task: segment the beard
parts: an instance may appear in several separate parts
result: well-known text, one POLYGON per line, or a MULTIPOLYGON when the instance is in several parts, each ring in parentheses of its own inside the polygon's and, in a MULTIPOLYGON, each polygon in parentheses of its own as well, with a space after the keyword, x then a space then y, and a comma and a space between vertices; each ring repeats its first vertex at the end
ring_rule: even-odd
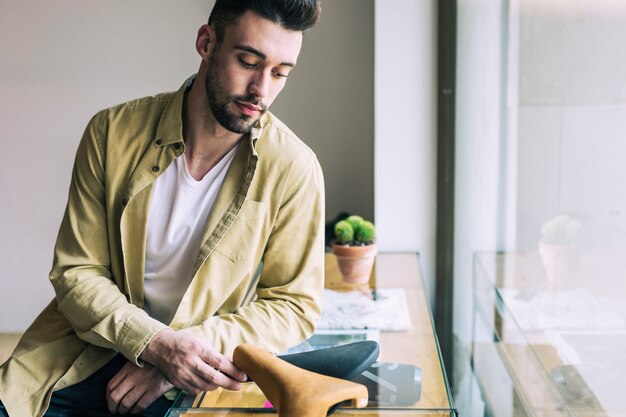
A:
POLYGON ((231 132, 242 134, 248 134, 263 113, 267 112, 267 107, 259 98, 252 94, 244 96, 240 95, 227 95, 221 79, 218 74, 218 67, 214 55, 210 58, 205 81, 205 88, 208 99, 209 107, 213 115, 220 125, 231 132), (238 111, 234 104, 237 101, 250 103, 261 108, 258 117, 254 118, 238 111))

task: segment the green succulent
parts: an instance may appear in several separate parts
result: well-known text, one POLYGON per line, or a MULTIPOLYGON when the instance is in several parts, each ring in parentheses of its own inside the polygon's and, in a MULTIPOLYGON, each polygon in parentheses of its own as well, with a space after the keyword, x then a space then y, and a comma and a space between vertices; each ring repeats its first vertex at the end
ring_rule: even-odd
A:
POLYGON ((352 226, 348 221, 343 220, 336 223, 334 229, 336 239, 338 243, 343 244, 347 244, 354 239, 354 230, 352 226))
POLYGON ((364 220, 361 216, 356 215, 352 215, 347 218, 344 220, 351 224, 352 227, 355 232, 359 227, 363 224, 364 220))
POLYGON ((338 244, 347 245, 368 245, 373 243, 375 238, 375 227, 373 223, 365 220, 360 216, 356 215, 352 215, 347 218, 336 223, 334 229, 336 241, 338 244))
POLYGON ((369 244, 373 242, 375 237, 375 227, 373 223, 369 221, 364 221, 358 228, 355 234, 357 240, 365 244, 369 244))

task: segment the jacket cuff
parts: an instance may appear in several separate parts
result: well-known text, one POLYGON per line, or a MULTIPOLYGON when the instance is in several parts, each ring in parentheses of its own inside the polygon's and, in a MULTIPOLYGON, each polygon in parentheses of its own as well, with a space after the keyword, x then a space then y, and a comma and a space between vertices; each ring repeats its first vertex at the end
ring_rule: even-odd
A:
POLYGON ((144 362, 139 357, 147 345, 156 333, 168 327, 168 326, 158 321, 147 316, 147 315, 133 316, 129 317, 125 322, 122 328, 118 346, 118 350, 128 359, 138 366, 142 367, 144 362))

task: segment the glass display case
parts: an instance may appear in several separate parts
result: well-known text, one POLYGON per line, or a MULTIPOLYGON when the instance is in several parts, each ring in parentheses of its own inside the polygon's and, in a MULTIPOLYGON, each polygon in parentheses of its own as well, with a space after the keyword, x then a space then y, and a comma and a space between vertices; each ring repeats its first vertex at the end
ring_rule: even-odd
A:
POLYGON ((472 361, 476 375, 483 388, 486 403, 494 416, 620 416, 626 413, 626 397, 621 378, 626 370, 626 318, 625 287, 626 258, 613 255, 587 254, 573 257, 546 257, 544 253, 515 252, 511 253, 478 253, 475 258, 474 287, 474 344, 472 348, 472 361))
MULTIPOLYGON (((380 356, 374 366, 378 368, 376 377, 363 382, 361 374, 356 380, 367 386, 370 398, 366 408, 357 409, 346 403, 337 408, 336 415, 371 416, 456 415, 447 382, 430 311, 424 292, 417 253, 403 254, 378 254, 369 284, 346 284, 341 279, 334 254, 326 254, 326 291, 324 308, 331 310, 333 306, 327 303, 342 304, 347 312, 353 307, 354 297, 362 295, 370 299, 377 310, 371 317, 380 329, 318 329, 315 334, 345 334, 347 342, 361 338, 378 340, 380 347, 380 356), (401 294, 402 300, 393 298, 401 294), (384 315, 387 320, 379 320, 384 315)), ((244 416, 261 414, 276 415, 276 410, 254 383, 246 383, 241 391, 233 392, 220 389, 198 395, 181 394, 168 414, 169 417, 188 416, 244 416)), ((354 315, 363 310, 363 305, 359 305, 358 309, 349 314, 354 315)), ((317 340, 328 340, 325 336, 317 340)))

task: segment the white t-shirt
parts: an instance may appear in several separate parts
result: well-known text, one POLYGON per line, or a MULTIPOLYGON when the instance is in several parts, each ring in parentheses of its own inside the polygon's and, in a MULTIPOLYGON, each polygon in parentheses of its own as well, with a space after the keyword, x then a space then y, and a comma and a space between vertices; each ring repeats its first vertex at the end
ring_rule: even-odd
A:
POLYGON ((193 266, 198 253, 208 217, 224 178, 236 152, 237 146, 223 157, 200 181, 196 181, 189 173, 184 154, 178 157, 155 181, 148 215, 144 285, 145 291, 144 310, 152 317, 166 324, 170 322, 192 279, 193 266))

